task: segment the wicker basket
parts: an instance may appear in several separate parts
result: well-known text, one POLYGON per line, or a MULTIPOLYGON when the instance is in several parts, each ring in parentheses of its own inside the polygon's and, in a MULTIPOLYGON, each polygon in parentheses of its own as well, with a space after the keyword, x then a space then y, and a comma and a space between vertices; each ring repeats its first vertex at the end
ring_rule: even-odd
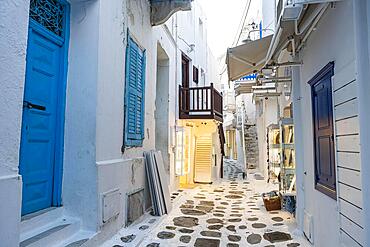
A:
POLYGON ((267 211, 281 210, 281 200, 279 196, 275 196, 270 198, 266 197, 263 198, 264 204, 265 207, 267 211))

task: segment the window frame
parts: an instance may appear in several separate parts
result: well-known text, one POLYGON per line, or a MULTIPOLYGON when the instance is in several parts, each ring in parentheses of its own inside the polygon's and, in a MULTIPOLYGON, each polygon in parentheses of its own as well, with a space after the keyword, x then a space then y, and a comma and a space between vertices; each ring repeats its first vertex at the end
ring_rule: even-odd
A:
POLYGON ((124 152, 125 147, 143 147, 143 141, 145 138, 145 102, 146 68, 146 51, 128 31, 127 38, 125 64, 124 100, 124 117, 123 146, 121 151, 124 152), (129 54, 131 46, 130 45, 132 42, 142 54, 142 72, 141 76, 142 80, 141 105, 140 104, 141 112, 140 110, 141 116, 141 130, 139 134, 137 132, 138 138, 128 138, 128 119, 129 118, 128 113, 129 106, 128 95, 129 90, 128 79, 128 75, 130 74, 130 70, 129 66, 130 56, 129 54))
POLYGON ((197 84, 199 83, 199 70, 194 64, 193 66, 193 82, 197 84))
POLYGON ((335 200, 337 199, 337 174, 336 158, 335 135, 335 129, 333 97, 332 82, 332 78, 334 74, 334 62, 332 61, 323 67, 312 79, 308 81, 311 91, 311 102, 312 116, 313 134, 314 168, 314 177, 315 189, 330 197, 335 200), (315 94, 314 87, 324 79, 329 79, 330 81, 329 86, 330 84, 329 92, 330 90, 330 99, 327 99, 331 102, 331 106, 329 114, 332 113, 328 117, 331 122, 331 137, 333 142, 332 147, 333 156, 331 160, 332 162, 332 174, 334 181, 334 187, 330 187, 330 186, 326 184, 320 183, 319 178, 319 166, 321 168, 321 164, 319 164, 317 159, 318 155, 317 150, 317 145, 316 141, 317 137, 316 128, 316 119, 315 98, 315 94))

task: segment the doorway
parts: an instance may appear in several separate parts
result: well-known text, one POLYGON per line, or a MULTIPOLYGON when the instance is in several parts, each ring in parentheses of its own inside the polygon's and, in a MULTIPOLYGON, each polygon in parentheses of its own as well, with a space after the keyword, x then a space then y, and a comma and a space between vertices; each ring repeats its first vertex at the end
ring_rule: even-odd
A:
POLYGON ((160 44, 157 44, 157 65, 156 88, 155 113, 155 123, 156 127, 155 136, 155 149, 161 151, 166 171, 170 174, 169 141, 169 78, 169 58, 165 51, 160 44))
POLYGON ((19 166, 23 181, 22 198, 22 215, 31 213, 54 206, 60 206, 61 202, 62 151, 64 134, 63 130, 66 80, 67 53, 68 25, 69 4, 63 0, 53 1, 52 12, 46 11, 50 6, 50 2, 40 1, 31 1, 26 62, 26 70, 23 107, 19 166))
POLYGON ((210 134, 203 134, 196 137, 195 153, 194 168, 194 182, 197 183, 211 183, 212 181, 212 148, 213 150, 212 135, 210 134))

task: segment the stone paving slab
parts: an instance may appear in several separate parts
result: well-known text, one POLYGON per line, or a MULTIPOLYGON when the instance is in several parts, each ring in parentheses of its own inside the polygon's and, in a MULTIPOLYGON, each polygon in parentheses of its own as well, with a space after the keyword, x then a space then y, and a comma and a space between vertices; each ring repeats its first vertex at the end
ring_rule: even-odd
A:
MULTIPOLYGON (((160 246, 169 247, 175 246, 220 247, 268 246, 270 247, 293 246, 311 247, 304 237, 296 235, 294 219, 291 214, 282 211, 266 212, 260 194, 271 189, 264 181, 255 180, 252 175, 246 180, 241 180, 239 174, 243 171, 234 163, 225 162, 227 167, 228 178, 215 185, 202 185, 194 189, 185 190, 170 214, 162 218, 155 226, 137 234, 132 243, 128 242, 122 243, 122 235, 117 236, 103 247, 133 246, 148 247, 160 246)), ((126 228, 125 234, 129 235, 126 228)))

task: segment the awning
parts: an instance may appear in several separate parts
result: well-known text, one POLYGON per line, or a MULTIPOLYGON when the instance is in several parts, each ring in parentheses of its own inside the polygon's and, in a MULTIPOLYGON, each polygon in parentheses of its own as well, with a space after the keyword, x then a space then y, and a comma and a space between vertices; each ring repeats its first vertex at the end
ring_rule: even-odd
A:
MULTIPOLYGON (((279 60, 279 57, 282 51, 288 48, 289 52, 293 51, 293 55, 304 44, 309 34, 313 29, 316 25, 327 8, 328 8, 329 4, 311 4, 315 2, 331 2, 334 0, 322 1, 311 1, 307 1, 309 4, 304 8, 303 12, 300 16, 299 20, 293 21, 285 21, 280 18, 277 25, 277 29, 275 32, 269 48, 265 65, 274 64, 280 63, 279 64, 285 63, 287 62, 286 58, 285 61, 279 60)), ((305 2, 303 0, 299 2, 305 2)))
POLYGON ((160 25, 166 22, 175 12, 180 11, 186 11, 191 10, 191 4, 192 0, 150 0, 151 6, 151 24, 154 26, 160 25))
POLYGON ((240 96, 238 95, 252 93, 252 88, 257 85, 256 82, 257 81, 250 81, 246 82, 236 83, 234 87, 235 91, 235 96, 240 96))
POLYGON ((268 50, 264 66, 270 63, 278 62, 277 61, 281 51, 287 48, 293 38, 294 32, 294 22, 292 21, 288 21, 290 22, 285 22, 277 24, 279 25, 278 29, 274 34, 272 41, 268 50))
POLYGON ((253 86, 252 88, 253 96, 254 100, 261 98, 277 96, 280 96, 281 94, 282 93, 278 92, 276 85, 276 83, 266 83, 265 85, 253 86))
POLYGON ((267 53, 271 42, 272 35, 270 35, 261 39, 249 42, 245 44, 235 47, 228 49, 227 54, 226 62, 227 64, 229 80, 234 81, 242 77, 256 72, 264 66, 267 53))

